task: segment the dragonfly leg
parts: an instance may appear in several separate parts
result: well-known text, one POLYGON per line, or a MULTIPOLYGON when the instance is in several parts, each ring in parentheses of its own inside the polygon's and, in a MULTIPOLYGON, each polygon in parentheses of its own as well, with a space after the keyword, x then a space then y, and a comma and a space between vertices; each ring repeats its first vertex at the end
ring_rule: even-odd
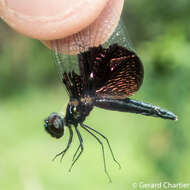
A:
POLYGON ((85 125, 81 123, 81 125, 80 123, 81 127, 94 137, 98 142, 101 146, 102 150, 103 158, 104 166, 104 170, 109 180, 109 182, 111 182, 111 178, 107 170, 107 168, 105 158, 104 146, 101 140, 88 129, 85 125))
POLYGON ((69 140, 65 149, 56 155, 53 159, 53 161, 59 156, 61 155, 61 159, 60 160, 61 162, 65 154, 69 148, 71 144, 73 137, 73 132, 71 127, 67 127, 69 128, 69 133, 70 135, 69 140))
POLYGON ((85 127, 93 131, 99 135, 106 140, 108 146, 111 154, 114 161, 119 167, 120 169, 121 167, 120 163, 116 160, 113 152, 110 144, 108 138, 103 135, 103 134, 98 131, 97 131, 94 129, 84 124, 83 124, 85 127))
MULTIPOLYGON (((73 166, 77 160, 78 160, 82 153, 84 149, 83 144, 83 140, 81 135, 78 129, 77 128, 76 126, 75 129, 80 143, 79 148, 80 146, 80 151, 76 158, 75 157, 70 167, 69 172, 70 172, 73 166)), ((77 151, 78 153, 78 149, 79 149, 78 147, 77 151)), ((77 153, 75 153, 74 158, 76 154, 77 153)))

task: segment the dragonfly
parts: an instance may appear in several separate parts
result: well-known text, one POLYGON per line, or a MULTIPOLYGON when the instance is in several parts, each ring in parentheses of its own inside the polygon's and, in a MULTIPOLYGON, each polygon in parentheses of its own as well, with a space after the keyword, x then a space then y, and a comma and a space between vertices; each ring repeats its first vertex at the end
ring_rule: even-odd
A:
MULTIPOLYGON (((110 181, 111 181, 107 168, 105 158, 104 145, 99 137, 102 137, 106 141, 114 161, 120 166, 119 162, 116 160, 110 145, 108 138, 98 131, 84 123, 86 118, 90 113, 94 107, 102 108, 107 110, 132 113, 172 120, 177 120, 177 116, 173 113, 167 110, 151 104, 129 98, 131 96, 141 87, 144 76, 144 70, 142 62, 135 51, 128 47, 118 44, 117 42, 105 47, 101 45, 95 47, 91 47, 87 49, 79 44, 80 52, 77 56, 76 63, 78 66, 78 70, 70 69, 70 71, 67 70, 68 65, 64 59, 61 52, 61 46, 58 40, 54 42, 54 51, 55 63, 57 66, 61 80, 67 91, 69 96, 69 101, 66 110, 65 117, 63 114, 55 112, 51 113, 44 121, 45 130, 53 137, 59 139, 64 135, 65 128, 69 129, 69 139, 65 149, 56 155, 54 159, 61 155, 61 161, 65 154, 69 149, 73 139, 73 130, 75 131, 79 140, 79 145, 73 157, 72 163, 69 172, 79 158, 84 150, 83 139, 79 129, 83 129, 88 133, 94 137, 101 146, 102 150, 104 166, 104 170, 110 181)), ((80 36, 76 34, 75 36, 76 44, 80 36)), ((68 64, 70 65, 72 68, 72 64, 68 64)))

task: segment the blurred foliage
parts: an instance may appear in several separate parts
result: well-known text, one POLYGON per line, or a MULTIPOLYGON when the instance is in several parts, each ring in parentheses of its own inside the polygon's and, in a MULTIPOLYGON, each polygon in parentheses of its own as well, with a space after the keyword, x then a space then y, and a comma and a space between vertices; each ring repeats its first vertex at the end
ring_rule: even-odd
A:
MULTIPOLYGON (((141 0, 126 1, 123 16, 130 38, 143 62, 145 69, 145 76, 144 83, 135 98, 171 109, 180 117, 178 122, 168 121, 130 114, 105 111, 100 109, 95 109, 87 119, 85 123, 102 132, 111 139, 113 149, 122 166, 122 170, 117 170, 112 162, 109 152, 107 152, 108 167, 114 183, 108 185, 102 167, 101 150, 93 139, 84 133, 85 151, 70 175, 67 171, 71 162, 73 149, 66 156, 62 164, 50 162, 52 156, 63 148, 67 140, 67 135, 61 140, 57 141, 49 137, 43 130, 43 119, 53 111, 58 111, 66 104, 68 99, 58 80, 57 74, 51 58, 51 52, 38 41, 24 37, 11 30, 6 24, 0 21, 0 120, 1 125, 0 142, 0 188, 5 189, 16 189, 36 190, 47 189, 90 189, 132 189, 131 183, 143 181, 147 183, 154 183, 162 181, 168 181, 172 183, 189 183, 190 171, 190 133, 189 126, 190 100, 190 86, 189 79, 190 65, 189 61, 190 43, 189 7, 190 1, 184 0, 167 0, 163 1, 141 0)), ((78 141, 76 138, 74 143, 75 147, 78 141)))

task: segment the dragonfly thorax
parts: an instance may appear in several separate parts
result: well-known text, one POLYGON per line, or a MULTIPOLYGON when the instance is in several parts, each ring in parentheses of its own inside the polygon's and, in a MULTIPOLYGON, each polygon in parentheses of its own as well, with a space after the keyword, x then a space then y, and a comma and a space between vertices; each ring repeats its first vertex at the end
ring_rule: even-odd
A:
POLYGON ((86 116, 88 116, 90 112, 93 108, 94 102, 94 98, 88 96, 84 96, 79 99, 75 98, 71 98, 68 104, 66 112, 65 122, 67 126, 69 125, 73 125, 77 126, 79 124, 77 123, 81 123, 85 120, 86 116))

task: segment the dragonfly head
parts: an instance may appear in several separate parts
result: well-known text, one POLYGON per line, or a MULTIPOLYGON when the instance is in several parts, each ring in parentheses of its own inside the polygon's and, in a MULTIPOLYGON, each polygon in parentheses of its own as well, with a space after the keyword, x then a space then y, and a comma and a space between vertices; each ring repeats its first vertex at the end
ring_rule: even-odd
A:
POLYGON ((59 114, 55 112, 53 112, 53 114, 52 112, 48 118, 43 121, 45 122, 44 125, 45 129, 52 137, 59 138, 63 136, 64 132, 64 120, 63 116, 62 116, 59 114))

